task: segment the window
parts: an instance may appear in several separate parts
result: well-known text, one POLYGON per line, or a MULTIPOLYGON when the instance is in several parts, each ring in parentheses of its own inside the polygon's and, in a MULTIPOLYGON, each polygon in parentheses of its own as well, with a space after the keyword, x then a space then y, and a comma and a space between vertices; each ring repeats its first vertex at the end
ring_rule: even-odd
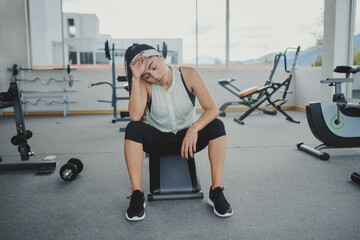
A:
POLYGON ((116 51, 114 52, 115 58, 115 64, 119 64, 123 65, 124 63, 124 58, 125 52, 121 51, 122 52, 118 51, 116 51))
POLYGON ((94 64, 93 55, 93 53, 91 52, 80 52, 80 64, 94 64))
POLYGON ((106 57, 104 51, 100 52, 96 52, 96 64, 109 64, 109 61, 106 57))
POLYGON ((74 38, 76 34, 76 28, 74 23, 74 19, 70 18, 68 20, 67 18, 68 26, 68 33, 70 38, 74 38))
MULTIPOLYGON (((61 31, 64 26, 64 47, 75 46, 71 51, 84 52, 76 58, 77 64, 92 64, 105 62, 101 55, 95 57, 96 51, 95 43, 106 38, 115 41, 123 41, 116 46, 122 50, 134 42, 149 39, 148 44, 154 46, 159 39, 168 43, 169 57, 168 62, 176 64, 195 64, 197 51, 199 65, 224 65, 226 56, 226 1, 212 0, 184 0, 176 6, 177 10, 173 12, 174 2, 164 0, 141 1, 142 8, 138 8, 138 1, 127 1, 123 3, 115 0, 113 5, 102 5, 99 9, 97 1, 79 0, 63 0, 46 5, 46 8, 38 8, 34 1, 30 1, 30 16, 32 47, 32 61, 34 65, 53 65, 57 56, 48 59, 44 57, 43 51, 58 53, 49 47, 49 41, 61 41, 62 37, 61 31), (110 9, 138 9, 138 15, 145 16, 151 11, 157 11, 160 5, 165 10, 158 14, 153 15, 146 29, 143 21, 133 17, 133 11, 124 11, 120 14, 110 9), (95 37, 85 43, 80 37, 80 31, 95 37), (61 17, 53 14, 44 14, 51 12, 60 14, 61 5, 64 14, 68 14, 64 19, 64 25, 61 21, 61 17), (121 22, 126 22, 133 18, 131 24, 126 24, 120 28, 108 23, 121 22), (94 14, 99 21, 87 21, 82 14, 89 15, 94 14), (198 26, 198 47, 196 43, 196 15, 198 26), (53 29, 45 34, 42 29, 53 29), (178 53, 173 55, 172 51, 178 53)), ((266 0, 252 1, 238 1, 230 0, 230 64, 234 67, 238 64, 268 64, 271 54, 284 51, 288 47, 302 46, 298 65, 309 66, 321 53, 321 47, 322 19, 324 0, 284 0, 270 1, 266 0), (304 61, 303 56, 309 48, 317 52, 304 61)), ((123 60, 121 55, 115 57, 115 61, 121 64, 123 60)))
POLYGON ((287 48, 300 46, 301 50, 297 66, 308 66, 322 55, 321 48, 322 48, 323 24, 324 1, 316 0, 284 0, 270 1, 262 0, 260 1, 242 1, 230 1, 230 64, 273 64, 273 58, 271 54, 282 52, 287 48))
POLYGON ((77 64, 77 52, 69 52, 69 62, 70 60, 72 64, 77 64))
MULTIPOLYGON (((360 1, 357 1, 355 13, 355 17, 354 36, 354 44, 353 61, 353 65, 360 65, 360 15, 360 1)), ((358 73, 351 76, 355 79, 354 80, 352 84, 351 98, 358 99, 360 99, 360 73, 358 73)))
MULTIPOLYGON (((197 3, 198 41, 198 64, 201 68, 201 65, 224 65, 225 63, 226 24, 226 1, 210 0, 198 0, 197 3)), ((184 49, 184 58, 183 63, 196 64, 196 46, 194 37, 189 36, 189 40, 188 41, 194 39, 192 51, 194 52, 194 57, 189 59, 186 55, 191 56, 188 49, 184 49)), ((195 31, 196 16, 196 9, 189 11, 189 18, 188 20, 189 24, 193 25, 195 31)), ((195 8, 195 1, 193 2, 189 2, 189 7, 195 8)), ((184 43, 186 44, 185 38, 184 43)))
POLYGON ((353 61, 353 65, 360 65, 360 21, 360 1, 358 1, 356 5, 355 14, 354 39, 354 44, 353 61))

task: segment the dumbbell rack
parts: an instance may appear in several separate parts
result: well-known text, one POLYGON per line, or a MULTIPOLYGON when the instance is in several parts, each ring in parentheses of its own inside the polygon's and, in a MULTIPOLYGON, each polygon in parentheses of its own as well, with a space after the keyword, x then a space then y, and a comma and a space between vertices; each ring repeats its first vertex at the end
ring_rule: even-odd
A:
MULTIPOLYGON (((20 67, 18 69, 20 74, 18 78, 15 80, 19 82, 19 90, 21 94, 21 102, 23 106, 23 109, 26 115, 33 111, 40 112, 45 112, 62 111, 64 116, 67 116, 69 112, 69 104, 77 103, 74 101, 69 101, 68 94, 78 92, 73 90, 69 90, 67 86, 72 86, 72 81, 80 81, 77 79, 72 79, 71 71, 66 74, 66 68, 41 68, 43 69, 35 68, 26 68, 20 67), (62 70, 62 78, 58 79, 51 77, 47 80, 42 80, 39 76, 32 80, 26 79, 24 76, 24 72, 27 71, 39 72, 50 71, 48 70, 54 71, 58 70, 62 70), (26 90, 26 88, 31 87, 28 83, 33 84, 37 82, 39 82, 44 85, 49 85, 52 83, 62 83, 62 87, 58 87, 54 90, 44 89, 45 90, 26 90), (62 109, 46 108, 40 107, 40 103, 47 106, 55 104, 63 105, 62 109), (39 106, 36 108, 31 109, 31 106, 39 106)), ((40 87, 35 87, 37 89, 40 87)))

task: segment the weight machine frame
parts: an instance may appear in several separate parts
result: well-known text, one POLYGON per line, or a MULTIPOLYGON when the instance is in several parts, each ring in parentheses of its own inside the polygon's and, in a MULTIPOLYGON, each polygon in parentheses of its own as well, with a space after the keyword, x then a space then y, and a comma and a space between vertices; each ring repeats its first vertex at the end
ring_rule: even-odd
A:
POLYGON ((254 110, 258 109, 262 111, 267 114, 275 115, 277 114, 277 110, 285 116, 287 120, 296 123, 301 123, 295 120, 289 115, 280 107, 287 102, 286 98, 288 93, 293 93, 289 89, 292 78, 298 58, 300 50, 300 45, 296 48, 287 48, 282 54, 281 52, 275 56, 274 62, 274 66, 271 72, 269 79, 266 81, 264 86, 260 88, 254 87, 249 88, 242 91, 231 83, 236 79, 218 80, 219 85, 223 87, 229 91, 233 94, 240 98, 241 101, 237 101, 227 102, 223 104, 220 108, 220 116, 226 116, 225 110, 228 106, 233 105, 244 105, 250 107, 246 112, 239 117, 233 120, 244 126, 244 119, 251 114, 254 110), (285 71, 290 74, 287 79, 280 83, 276 83, 272 81, 275 72, 280 61, 281 57, 284 57, 284 65, 285 71), (288 49, 296 49, 294 60, 290 71, 287 70, 287 65, 286 56, 288 49), (271 96, 284 87, 283 93, 282 97, 273 101, 271 100, 271 96), (266 101, 269 103, 265 106, 273 106, 276 110, 271 111, 265 108, 259 107, 266 101))
MULTIPOLYGON (((21 98, 16 80, 10 83, 10 86, 7 92, 0 93, 0 109, 11 107, 15 108, 14 109, 15 122, 17 131, 17 138, 21 140, 18 147, 18 152, 19 150, 22 163, 3 163, 1 158, 0 165, 0 172, 7 171, 37 170, 41 173, 50 173, 54 171, 56 167, 56 161, 36 162, 23 162, 29 160, 30 156, 36 155, 31 151, 27 141, 32 136, 28 136, 25 126, 24 114, 21 103, 21 98)), ((13 79, 15 79, 14 76, 17 74, 14 70, 13 74, 13 79)))
MULTIPOLYGON (((128 111, 120 112, 120 118, 117 117, 117 101, 120 100, 129 100, 129 97, 117 97, 116 89, 124 89, 128 91, 128 86, 129 85, 125 84, 121 87, 117 87, 116 85, 115 60, 115 45, 113 42, 111 50, 111 55, 110 57, 110 52, 108 40, 106 40, 105 45, 105 53, 106 57, 110 60, 112 60, 112 83, 106 82, 104 81, 91 84, 88 86, 89 88, 95 86, 104 85, 109 85, 112 89, 112 99, 111 101, 105 100, 98 100, 98 102, 110 103, 113 108, 113 116, 112 123, 118 122, 121 121, 129 121, 129 115, 128 111)), ((125 76, 120 76, 116 79, 120 82, 125 82, 127 81, 125 76)), ((126 129, 120 127, 120 132, 122 132, 126 129)))

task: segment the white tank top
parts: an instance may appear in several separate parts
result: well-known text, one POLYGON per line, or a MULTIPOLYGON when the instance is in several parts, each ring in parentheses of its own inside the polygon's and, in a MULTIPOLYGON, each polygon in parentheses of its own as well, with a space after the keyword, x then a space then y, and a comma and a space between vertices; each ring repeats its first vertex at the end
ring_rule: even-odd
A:
POLYGON ((176 134, 180 130, 190 127, 195 121, 195 108, 182 81, 181 74, 178 67, 172 67, 173 77, 172 84, 167 91, 158 84, 152 84, 152 95, 150 111, 147 114, 147 119, 149 124, 154 127, 163 132, 171 132, 176 134))

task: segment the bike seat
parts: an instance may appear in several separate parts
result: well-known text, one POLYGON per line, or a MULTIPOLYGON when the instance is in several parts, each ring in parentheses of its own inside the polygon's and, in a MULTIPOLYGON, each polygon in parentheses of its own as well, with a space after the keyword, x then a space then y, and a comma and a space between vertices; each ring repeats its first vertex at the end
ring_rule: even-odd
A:
POLYGON ((348 66, 336 66, 336 69, 335 67, 334 72, 341 73, 354 73, 352 74, 359 72, 360 70, 360 66, 356 67, 348 66))

